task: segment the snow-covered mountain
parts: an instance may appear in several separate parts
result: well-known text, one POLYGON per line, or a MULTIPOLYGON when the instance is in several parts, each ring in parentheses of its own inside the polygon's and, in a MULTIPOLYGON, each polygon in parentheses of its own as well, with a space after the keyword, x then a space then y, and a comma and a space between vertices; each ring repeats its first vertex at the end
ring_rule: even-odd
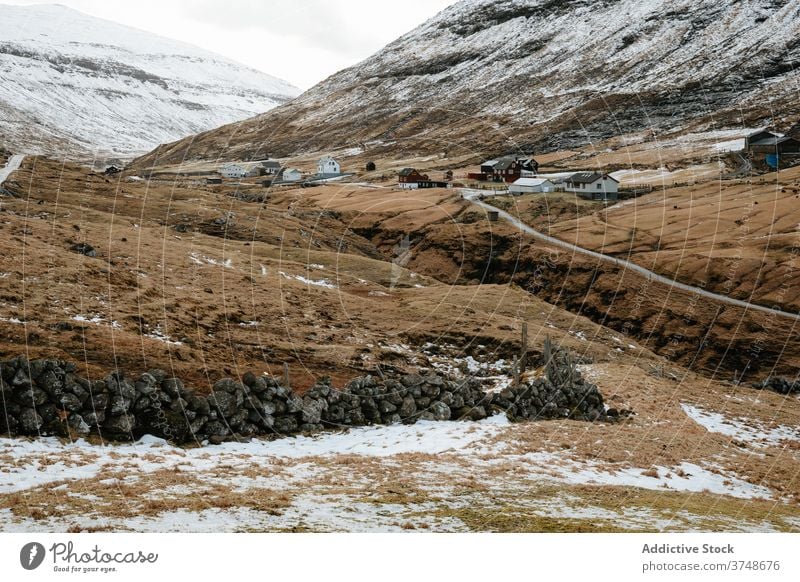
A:
POLYGON ((60 5, 13 6, 0 5, 0 143, 10 150, 85 156, 98 152, 102 155, 130 156, 148 151, 159 144, 263 113, 297 95, 299 91, 288 83, 199 48, 78 12, 60 5))
POLYGON ((364 145, 369 149, 388 143, 393 151, 484 153, 529 149, 577 147, 610 136, 652 129, 661 134, 695 128, 743 127, 779 117, 782 124, 800 115, 800 3, 796 0, 462 0, 358 65, 332 76, 289 104, 264 115, 201 136, 199 140, 163 146, 142 163, 220 156, 235 158, 257 151, 264 142, 277 155, 364 145))

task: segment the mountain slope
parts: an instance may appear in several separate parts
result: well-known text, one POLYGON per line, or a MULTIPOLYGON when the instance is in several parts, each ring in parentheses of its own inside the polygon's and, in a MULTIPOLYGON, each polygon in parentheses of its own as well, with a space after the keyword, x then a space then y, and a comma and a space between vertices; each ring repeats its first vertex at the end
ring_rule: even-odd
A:
POLYGON ((0 143, 15 151, 84 155, 99 150, 122 156, 141 154, 162 143, 261 113, 294 97, 299 91, 288 83, 193 46, 87 15, 59 5, 17 6, 0 5, 0 80, 0 143))
POLYGON ((628 0, 463 0, 356 66, 332 76, 291 103, 266 114, 201 135, 197 139, 164 146, 141 160, 141 164, 176 162, 190 158, 258 156, 261 146, 281 155, 365 144, 380 149, 382 142, 399 142, 391 147, 432 153, 446 151, 471 152, 526 149, 530 146, 575 147, 600 138, 653 128, 660 132, 680 128, 697 121, 708 126, 734 126, 765 119, 778 111, 789 116, 797 115, 799 78, 795 68, 800 62, 800 4, 790 0, 678 0, 671 2, 628 0))

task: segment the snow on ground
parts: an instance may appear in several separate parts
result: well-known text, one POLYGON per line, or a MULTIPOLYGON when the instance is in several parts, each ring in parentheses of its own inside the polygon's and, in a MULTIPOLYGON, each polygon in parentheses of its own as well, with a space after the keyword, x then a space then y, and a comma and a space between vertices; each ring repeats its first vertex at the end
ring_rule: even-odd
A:
POLYGON ((336 285, 331 283, 326 279, 316 280, 312 280, 299 275, 290 275, 282 271, 278 273, 285 278, 291 280, 295 280, 307 285, 314 286, 322 287, 331 289, 335 289, 338 287, 336 285))
POLYGON ((794 427, 783 426, 783 425, 771 428, 756 420, 741 418, 729 418, 722 414, 686 404, 681 404, 682 409, 691 419, 705 428, 710 432, 721 434, 746 443, 757 448, 781 445, 785 441, 800 442, 800 430, 794 427))
POLYGON ((228 258, 228 259, 219 260, 200 255, 197 253, 190 253, 190 259, 194 264, 201 265, 207 264, 217 266, 221 266, 225 268, 233 268, 233 263, 232 259, 228 258))

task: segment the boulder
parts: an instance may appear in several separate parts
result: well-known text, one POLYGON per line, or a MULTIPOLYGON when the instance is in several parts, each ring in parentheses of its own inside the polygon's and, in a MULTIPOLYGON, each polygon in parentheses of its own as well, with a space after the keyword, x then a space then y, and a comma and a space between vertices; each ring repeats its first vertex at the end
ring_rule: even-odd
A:
POLYGON ((443 421, 451 419, 451 409, 446 405, 439 401, 435 401, 430 407, 430 411, 436 421, 443 421))
POLYGON ((218 411, 222 416, 226 418, 235 414, 237 407, 237 400, 236 396, 226 391, 216 391, 207 397, 208 403, 218 411))

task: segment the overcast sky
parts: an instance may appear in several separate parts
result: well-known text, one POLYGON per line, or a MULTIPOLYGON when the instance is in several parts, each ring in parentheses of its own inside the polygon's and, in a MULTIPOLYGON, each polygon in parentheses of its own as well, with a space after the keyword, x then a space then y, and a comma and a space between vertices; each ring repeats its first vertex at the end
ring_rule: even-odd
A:
POLYGON ((358 62, 437 13, 456 0, 402 0, 398 2, 383 0, 64 0, 46 2, 38 0, 5 0, 10 4, 62 4, 89 14, 194 44, 286 80, 302 89, 306 89, 334 73, 358 62))

